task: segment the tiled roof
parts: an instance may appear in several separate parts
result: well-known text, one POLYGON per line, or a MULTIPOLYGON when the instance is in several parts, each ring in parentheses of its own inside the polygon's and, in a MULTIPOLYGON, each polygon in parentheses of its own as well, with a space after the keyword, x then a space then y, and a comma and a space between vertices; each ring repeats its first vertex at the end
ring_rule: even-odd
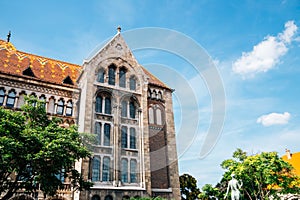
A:
POLYGON ((72 87, 76 87, 76 81, 81 72, 82 68, 81 66, 57 60, 22 52, 18 50, 9 42, 4 41, 0 39, 0 73, 9 74, 30 79, 42 81, 62 85, 72 87), (69 83, 75 84, 73 86, 69 83))
POLYGON ((156 77, 143 67, 142 68, 144 72, 149 78, 149 83, 157 86, 167 88, 165 89, 173 90, 170 88, 156 77))
POLYGON ((281 158, 285 161, 289 163, 293 166, 295 171, 298 176, 300 176, 300 152, 296 152, 298 153, 293 153, 291 154, 291 158, 289 159, 288 160, 287 155, 285 155, 281 158))

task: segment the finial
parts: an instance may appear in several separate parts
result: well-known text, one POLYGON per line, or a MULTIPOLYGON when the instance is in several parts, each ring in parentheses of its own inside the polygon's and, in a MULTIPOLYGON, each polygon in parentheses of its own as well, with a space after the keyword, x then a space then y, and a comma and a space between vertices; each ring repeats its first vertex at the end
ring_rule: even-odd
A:
POLYGON ((10 42, 11 32, 10 30, 7 36, 7 42, 10 42))
POLYGON ((119 25, 117 28, 118 33, 122 32, 121 31, 121 27, 119 25))

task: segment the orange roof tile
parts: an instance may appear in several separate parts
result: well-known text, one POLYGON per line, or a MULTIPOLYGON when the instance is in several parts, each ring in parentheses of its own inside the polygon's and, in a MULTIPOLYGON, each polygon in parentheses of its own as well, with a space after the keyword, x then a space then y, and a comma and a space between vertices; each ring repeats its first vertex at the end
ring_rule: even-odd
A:
POLYGON ((294 168, 296 174, 300 176, 300 152, 296 152, 298 153, 292 153, 291 155, 291 159, 289 159, 288 160, 287 155, 282 156, 282 159, 287 162, 291 164, 294 168))
POLYGON ((47 82, 53 83, 70 87, 70 85, 63 83, 64 79, 69 76, 74 84, 76 84, 76 81, 80 74, 82 69, 82 67, 78 65, 39 56, 17 50, 11 43, 6 41, 0 40, 0 72, 3 73, 19 76, 29 79, 35 79, 47 82), (27 69, 30 68, 34 75, 34 77, 27 76, 22 73, 27 69))

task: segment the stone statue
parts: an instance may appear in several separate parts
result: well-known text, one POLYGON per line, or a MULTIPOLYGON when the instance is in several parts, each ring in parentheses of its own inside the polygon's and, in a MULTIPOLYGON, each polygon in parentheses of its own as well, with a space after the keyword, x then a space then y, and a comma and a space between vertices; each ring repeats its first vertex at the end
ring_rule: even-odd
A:
POLYGON ((228 182, 227 192, 226 190, 225 198, 225 200, 229 191, 230 188, 231 190, 231 200, 239 200, 240 198, 240 193, 239 189, 241 188, 243 183, 241 181, 241 184, 239 183, 237 179, 235 179, 235 175, 233 174, 231 175, 232 179, 228 182))

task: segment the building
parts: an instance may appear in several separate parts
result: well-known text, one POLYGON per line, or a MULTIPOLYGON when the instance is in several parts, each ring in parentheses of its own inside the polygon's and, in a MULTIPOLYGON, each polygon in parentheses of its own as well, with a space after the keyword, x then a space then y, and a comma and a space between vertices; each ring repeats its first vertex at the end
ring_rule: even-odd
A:
POLYGON ((35 55, 17 50, 9 41, 0 40, 0 105, 10 109, 18 110, 24 103, 24 95, 33 95, 46 101, 47 114, 61 117, 65 124, 78 124, 80 132, 96 133, 97 141, 93 148, 93 157, 76 163, 76 167, 87 179, 95 183, 91 190, 79 193, 74 191, 65 183, 66 187, 58 192, 58 199, 90 199, 95 200, 126 199, 131 197, 154 196, 160 196, 170 199, 180 199, 179 179, 172 102, 172 89, 167 86, 144 68, 137 62, 118 29, 118 33, 95 54, 83 62, 82 66, 35 55))

